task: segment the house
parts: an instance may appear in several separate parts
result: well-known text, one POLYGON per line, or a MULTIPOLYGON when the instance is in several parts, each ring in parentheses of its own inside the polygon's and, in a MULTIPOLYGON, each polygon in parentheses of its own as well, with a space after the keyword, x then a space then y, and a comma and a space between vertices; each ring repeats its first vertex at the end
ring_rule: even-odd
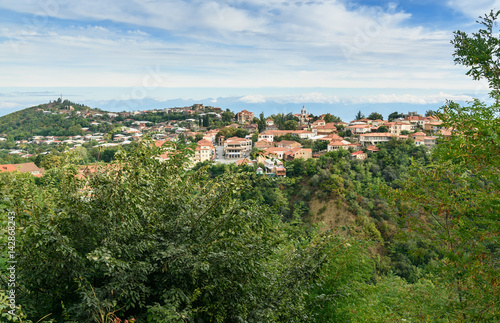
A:
POLYGON ((251 166, 253 167, 255 163, 254 161, 244 158, 243 159, 237 160, 236 163, 239 167, 239 165, 244 165, 251 166))
POLYGON ((365 124, 353 124, 355 125, 350 125, 345 128, 351 131, 354 134, 359 134, 370 133, 372 130, 372 126, 365 124))
POLYGON ((314 129, 321 126, 325 126, 326 122, 322 119, 319 119, 310 124, 310 128, 313 129, 314 129))
POLYGON ((382 120, 378 119, 371 121, 371 125, 374 127, 380 127, 380 126, 385 124, 387 121, 382 120))
POLYGON ((345 149, 347 150, 349 146, 349 142, 348 142, 344 140, 334 140, 330 141, 327 147, 327 151, 329 152, 332 151, 336 151, 340 149, 345 149))
POLYGON ((309 148, 296 147, 289 150, 284 153, 284 159, 287 160, 292 160, 300 158, 305 159, 313 158, 312 157, 312 150, 313 149, 309 148))
POLYGON ((41 177, 45 171, 44 168, 39 168, 35 163, 31 162, 27 163, 15 164, 0 165, 0 172, 11 172, 15 171, 23 173, 30 173, 35 176, 37 177, 41 177))
POLYGON ((268 130, 261 132, 258 136, 258 141, 265 140, 269 142, 273 142, 275 136, 280 136, 281 134, 282 136, 281 131, 277 130, 272 130, 274 131, 268 130))
POLYGON ((363 160, 367 158, 367 154, 362 151, 358 151, 350 154, 351 159, 354 159, 363 160))
POLYGON ((389 132, 398 135, 400 135, 402 131, 405 131, 410 132, 412 129, 412 125, 408 122, 392 122, 388 127, 389 132))
POLYGON ((224 152, 225 158, 242 158, 249 154, 252 148, 252 140, 243 138, 236 137, 232 137, 224 141, 224 152))
POLYGON ((326 123, 326 124, 321 126, 317 126, 314 130, 316 131, 317 135, 327 135, 338 131, 334 123, 326 123))
POLYGON ((413 134, 410 137, 416 141, 423 141, 426 135, 425 133, 421 132, 417 132, 413 134))
POLYGON ((252 134, 258 131, 258 125, 256 124, 247 124, 245 127, 246 130, 251 134, 252 134))
POLYGON ((282 166, 277 166, 274 171, 275 171, 276 176, 281 177, 286 177, 286 169, 285 167, 281 165, 282 166))
POLYGON ((424 144, 426 148, 430 149, 436 145, 436 137, 429 136, 425 136, 427 137, 424 137, 424 144))
POLYGON ((0 165, 0 172, 12 172, 17 170, 17 166, 16 168, 13 164, 6 164, 4 165, 0 165))
POLYGON ((272 147, 273 147, 273 145, 272 143, 265 139, 257 141, 254 145, 254 147, 260 149, 266 149, 272 147))
MULTIPOLYGON (((403 138, 403 136, 398 136, 397 134, 393 133, 385 132, 387 133, 378 133, 360 134, 360 144, 363 146, 371 145, 375 145, 379 143, 386 142, 390 141, 390 139, 395 138, 403 138)), ((404 138, 408 138, 405 135, 404 138)))
POLYGON ((279 159, 284 159, 285 152, 289 151, 290 150, 289 148, 279 147, 273 147, 266 149, 264 153, 266 154, 264 155, 272 155, 279 159))
POLYGON ((314 137, 315 133, 309 131, 301 130, 267 130, 259 134, 258 139, 259 141, 265 139, 269 141, 269 142, 273 142, 274 141, 274 137, 282 136, 286 134, 290 134, 294 136, 296 136, 302 139, 310 139, 314 137))
POLYGON ((264 164, 265 174, 272 177, 277 176, 287 177, 286 176, 286 170, 284 166, 283 167, 283 162, 272 158, 268 158, 262 159, 262 156, 259 162, 260 162, 264 164))
POLYGON ((371 145, 370 145, 366 147, 367 150, 372 153, 379 152, 380 150, 377 146, 371 145))
POLYGON ((274 142, 274 146, 277 147, 282 147, 291 149, 294 148, 301 147, 301 145, 299 142, 286 140, 283 140, 279 142, 274 142))
POLYGON ((406 121, 410 123, 412 127, 412 130, 415 130, 417 128, 421 128, 423 129, 425 124, 430 122, 429 119, 424 117, 420 115, 412 115, 407 117, 402 121, 406 121))
POLYGON ((431 122, 424 124, 424 131, 433 132, 437 132, 443 128, 442 126, 442 122, 440 121, 433 121, 435 122, 431 122))
POLYGON ((202 162, 212 160, 215 156, 215 149, 211 141, 205 139, 201 139, 201 140, 197 142, 197 145, 195 149, 195 153, 193 157, 193 162, 197 163, 198 162, 202 162))
POLYGON ((322 140, 330 142, 330 141, 334 140, 338 141, 342 141, 343 139, 342 137, 334 133, 331 133, 331 134, 317 138, 316 140, 322 140))
POLYGON ((313 132, 302 130, 296 130, 294 131, 289 131, 291 134, 297 136, 302 139, 310 139, 314 137, 315 135, 315 133, 313 132))
POLYGON ((246 110, 242 110, 242 111, 237 113, 236 116, 236 118, 239 123, 247 123, 252 121, 254 117, 254 113, 246 110))

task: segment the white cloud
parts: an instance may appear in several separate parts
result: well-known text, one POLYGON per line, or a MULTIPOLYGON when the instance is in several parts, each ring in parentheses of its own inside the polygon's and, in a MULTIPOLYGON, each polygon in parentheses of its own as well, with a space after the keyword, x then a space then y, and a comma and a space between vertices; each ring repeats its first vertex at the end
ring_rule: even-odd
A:
POLYGON ((239 101, 246 103, 264 103, 266 102, 266 98, 262 95, 247 95, 240 98, 239 101))
POLYGON ((134 86, 141 83, 147 67, 159 65, 168 76, 168 81, 160 86, 262 87, 267 86, 300 87, 435 87, 439 88, 466 87, 462 71, 453 68, 449 32, 429 30, 423 27, 409 27, 404 24, 411 14, 401 11, 394 3, 383 7, 365 7, 349 8, 341 1, 286 2, 275 0, 182 1, 178 0, 153 1, 125 0, 96 1, 57 0, 51 1, 12 1, 0 0, 0 7, 36 15, 44 13, 62 19, 70 19, 71 23, 81 27, 59 27, 64 22, 40 19, 26 26, 5 25, 0 32, 9 41, 0 43, 0 59, 6 67, 0 75, 0 85, 134 86), (23 77, 19 70, 29 71, 30 79, 23 77), (54 4, 49 9, 46 4, 54 4))
POLYGON ((449 0, 447 3, 449 7, 460 12, 469 17, 474 18, 478 18, 479 16, 483 16, 488 13, 492 10, 500 10, 500 1, 496 0, 477 0, 473 1, 467 0, 449 0))

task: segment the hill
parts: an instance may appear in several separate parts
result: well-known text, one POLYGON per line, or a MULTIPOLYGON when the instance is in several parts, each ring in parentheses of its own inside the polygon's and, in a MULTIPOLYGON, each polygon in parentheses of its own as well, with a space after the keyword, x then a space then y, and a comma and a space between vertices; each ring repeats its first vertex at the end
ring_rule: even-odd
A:
MULTIPOLYGON (((73 136, 83 134, 82 128, 88 128, 94 120, 93 116, 99 116, 103 111, 99 109, 92 109, 87 106, 66 100, 62 101, 60 100, 28 108, 0 117, 0 136, 15 140, 27 140, 35 136, 73 136)), ((101 127, 97 127, 99 131, 107 131, 107 125, 102 125, 101 127)))

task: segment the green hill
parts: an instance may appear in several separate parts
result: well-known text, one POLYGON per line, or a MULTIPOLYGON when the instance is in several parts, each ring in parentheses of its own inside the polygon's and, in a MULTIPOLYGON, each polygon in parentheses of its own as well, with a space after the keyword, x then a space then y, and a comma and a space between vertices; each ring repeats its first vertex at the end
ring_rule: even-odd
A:
MULTIPOLYGON (((90 123, 96 119, 94 115, 102 111, 98 109, 92 109, 87 106, 66 100, 63 101, 60 100, 28 108, 0 117, 0 136, 6 137, 10 140, 27 140, 37 135, 44 136, 71 136, 83 134, 82 128, 91 127, 90 123)), ((99 131, 107 131, 107 125, 101 125, 94 130, 99 131)))

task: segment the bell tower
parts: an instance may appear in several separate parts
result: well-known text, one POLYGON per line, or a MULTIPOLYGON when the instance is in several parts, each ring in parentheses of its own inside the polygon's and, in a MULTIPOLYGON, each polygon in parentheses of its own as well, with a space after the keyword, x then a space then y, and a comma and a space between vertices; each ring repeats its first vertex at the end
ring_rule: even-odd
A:
POLYGON ((304 105, 303 108, 301 110, 301 114, 300 123, 302 124, 306 124, 307 122, 307 112, 304 105))

